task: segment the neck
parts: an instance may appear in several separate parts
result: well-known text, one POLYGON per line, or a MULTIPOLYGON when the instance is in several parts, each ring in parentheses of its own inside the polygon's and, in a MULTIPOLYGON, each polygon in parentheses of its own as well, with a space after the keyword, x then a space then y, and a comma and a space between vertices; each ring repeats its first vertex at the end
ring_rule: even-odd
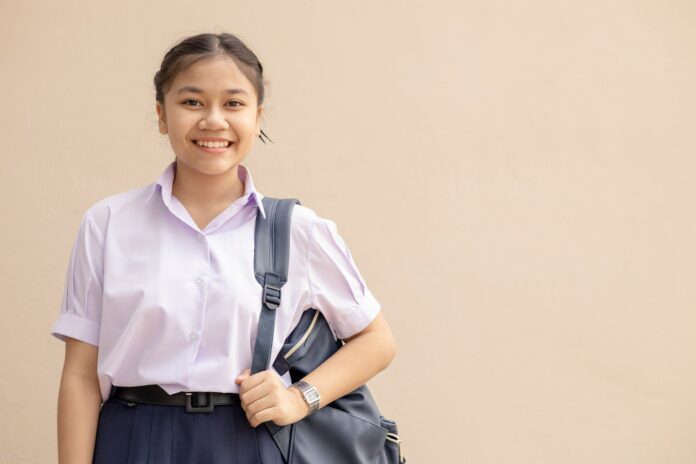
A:
POLYGON ((187 168, 184 164, 177 161, 174 166, 174 178, 172 186, 172 194, 182 203, 188 205, 214 206, 222 204, 229 204, 243 196, 246 187, 238 175, 238 165, 234 166, 225 173, 217 175, 209 175, 187 168))

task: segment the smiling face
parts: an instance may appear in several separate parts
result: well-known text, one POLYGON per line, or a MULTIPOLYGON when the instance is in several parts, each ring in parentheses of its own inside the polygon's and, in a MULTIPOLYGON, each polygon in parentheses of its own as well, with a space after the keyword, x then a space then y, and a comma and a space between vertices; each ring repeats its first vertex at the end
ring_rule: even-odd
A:
MULTIPOLYGON (((187 169, 210 175, 221 174, 237 166, 246 157, 259 133, 263 106, 257 106, 257 97, 253 84, 241 71, 233 59, 226 55, 222 55, 200 60, 177 74, 164 96, 164 108, 158 101, 156 107, 159 119, 160 134, 167 134, 172 148, 176 155, 178 164, 183 163, 187 169), (201 147, 198 142, 213 139, 225 139, 229 146, 221 148, 201 147)), ((219 147, 221 143, 215 143, 212 147, 219 147)))

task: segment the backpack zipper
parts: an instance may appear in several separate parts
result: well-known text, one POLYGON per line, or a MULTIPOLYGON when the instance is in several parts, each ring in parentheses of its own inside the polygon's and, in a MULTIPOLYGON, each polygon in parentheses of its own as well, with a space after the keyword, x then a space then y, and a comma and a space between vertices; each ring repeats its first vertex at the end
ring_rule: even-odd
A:
POLYGON ((284 358, 288 359, 306 340, 311 332, 319 315, 319 311, 315 309, 315 313, 311 322, 308 328, 297 343, 284 355, 284 358))
POLYGON ((275 214, 277 207, 280 202, 279 200, 272 202, 272 207, 269 215, 270 223, 270 250, 269 255, 268 269, 273 269, 274 256, 275 236, 275 214))

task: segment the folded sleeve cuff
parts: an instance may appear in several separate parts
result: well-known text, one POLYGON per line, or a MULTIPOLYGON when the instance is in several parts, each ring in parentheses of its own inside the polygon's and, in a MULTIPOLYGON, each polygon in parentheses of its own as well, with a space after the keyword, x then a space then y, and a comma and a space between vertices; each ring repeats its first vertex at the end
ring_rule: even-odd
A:
POLYGON ((340 318, 334 324, 334 330, 339 338, 344 339, 352 336, 360 332, 375 320, 381 308, 380 304, 366 286, 364 298, 361 301, 359 306, 354 307, 352 311, 340 312, 334 316, 340 318))
POLYGON ((91 344, 97 346, 99 345, 99 324, 91 320, 69 313, 61 313, 52 328, 50 334, 65 342, 65 335, 91 344))

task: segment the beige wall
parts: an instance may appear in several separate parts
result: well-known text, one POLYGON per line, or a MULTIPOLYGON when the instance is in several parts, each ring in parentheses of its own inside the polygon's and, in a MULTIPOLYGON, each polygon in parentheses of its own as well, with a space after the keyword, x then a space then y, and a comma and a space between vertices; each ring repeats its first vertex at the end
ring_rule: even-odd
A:
POLYGON ((64 346, 47 333, 58 312, 69 252, 82 212, 99 198, 154 181, 172 156, 167 139, 157 131, 152 77, 165 51, 183 36, 206 31, 238 33, 260 56, 270 81, 265 130, 276 143, 256 146, 247 163, 264 194, 293 196, 337 223, 398 340, 398 355, 390 367, 368 383, 384 415, 398 420, 408 463, 629 464, 696 463, 696 338, 694 132, 696 100, 696 4, 691 1, 557 1, 287 2, 181 1, 45 2, 0 0, 2 192, 3 295, 0 357, 0 463, 55 463, 55 407, 64 346))

